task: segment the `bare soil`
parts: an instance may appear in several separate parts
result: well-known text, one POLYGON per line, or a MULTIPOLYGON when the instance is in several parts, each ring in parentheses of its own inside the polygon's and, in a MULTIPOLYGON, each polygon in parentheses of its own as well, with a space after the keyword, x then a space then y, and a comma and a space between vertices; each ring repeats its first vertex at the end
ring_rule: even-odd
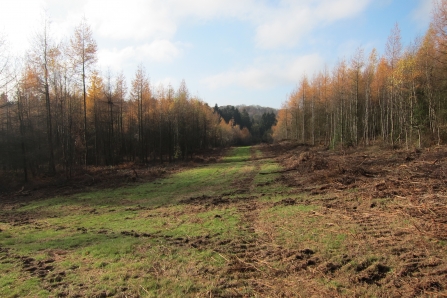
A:
POLYGON ((322 297, 337 296, 418 297, 422 296, 447 297, 447 147, 439 147, 413 151, 385 149, 377 147, 360 148, 337 152, 284 141, 283 143, 261 147, 265 158, 275 158, 283 167, 279 180, 289 187, 287 193, 291 196, 298 194, 309 194, 313 201, 287 198, 275 203, 263 202, 252 196, 246 186, 251 184, 250 177, 234 183, 236 190, 228 194, 247 193, 246 197, 231 199, 223 197, 190 198, 182 203, 211 208, 224 204, 237 206, 244 219, 244 225, 239 228, 246 230, 251 237, 224 242, 214 242, 211 236, 206 239, 196 239, 188 244, 196 248, 213 249, 228 261, 224 271, 214 271, 210 268, 206 273, 219 276, 220 282, 211 294, 221 297, 246 297, 240 290, 246 287, 253 289, 255 294, 261 296, 292 297, 304 292, 306 296, 322 297), (275 239, 266 232, 266 225, 259 220, 260 211, 280 205, 288 206, 305 204, 319 205, 321 212, 312 214, 326 223, 327 229, 349 234, 346 250, 340 255, 327 254, 307 248, 305 243, 295 249, 275 244, 275 239))
MULTIPOLYGON (((305 192, 320 198, 311 202, 322 206, 322 213, 317 215, 330 221, 328 229, 337 229, 342 232, 357 230, 349 238, 348 252, 335 262, 315 254, 313 278, 318 276, 343 281, 348 293, 356 296, 356 288, 378 286, 374 292, 379 296, 409 297, 420 296, 447 297, 447 166, 447 147, 443 146, 420 150, 393 150, 376 147, 360 148, 337 152, 285 142, 263 148, 267 155, 274 157, 283 165, 281 180, 297 193, 305 192), (368 260, 361 262, 352 270, 346 267, 352 266, 352 260, 362 260, 362 256, 373 254, 378 257, 374 261, 368 260)), ((284 199, 283 204, 303 203, 284 199)), ((302 267, 306 267, 301 260, 302 267)))
MULTIPOLYGON (((261 199, 265 194, 253 191, 257 186, 253 182, 258 171, 232 183, 230 191, 219 196, 201 196, 184 199, 179 203, 184 205, 183 214, 218 208, 236 208, 243 219, 238 227, 246 236, 223 241, 212 235, 176 238, 158 234, 137 233, 133 231, 98 231, 98 233, 116 233, 123 237, 161 238, 170 245, 201 250, 213 250, 227 262, 223 268, 210 267, 198 268, 196 273, 205 280, 212 278, 216 281, 212 289, 205 293, 196 293, 201 297, 247 297, 252 296, 293 297, 299 294, 308 297, 361 297, 365 296, 388 297, 447 297, 447 146, 442 146, 420 150, 395 150, 372 147, 335 151, 288 142, 254 148, 263 151, 263 158, 258 158, 252 148, 252 160, 259 171, 262 159, 273 158, 283 166, 276 183, 288 186, 278 194, 286 198, 276 202, 261 199), (317 205, 319 212, 310 212, 307 216, 315 219, 325 226, 327 231, 347 235, 345 247, 331 252, 309 248, 305 242, 295 246, 279 245, 276 240, 278 227, 271 226, 262 219, 262 212, 276 206, 317 205), (248 294, 242 289, 252 289, 248 294)), ((114 187, 162 177, 199 163, 214 162, 219 159, 220 152, 190 163, 149 167, 130 165, 108 169, 93 169, 62 185, 49 183, 33 188, 26 188, 2 195, 3 206, 14 206, 20 200, 32 200, 50 196, 87 190, 91 187, 114 187)), ((23 270, 41 278, 51 287, 62 288, 65 272, 52 270, 54 259, 39 261, 27 256, 15 256, 21 260, 23 270)), ((20 225, 29 224, 35 214, 15 213, 16 218, 3 218, 1 220, 20 225)), ((139 297, 139 295, 126 289, 119 289, 113 294, 100 292, 96 296, 139 297)), ((260 172, 261 176, 276 174, 260 172)))

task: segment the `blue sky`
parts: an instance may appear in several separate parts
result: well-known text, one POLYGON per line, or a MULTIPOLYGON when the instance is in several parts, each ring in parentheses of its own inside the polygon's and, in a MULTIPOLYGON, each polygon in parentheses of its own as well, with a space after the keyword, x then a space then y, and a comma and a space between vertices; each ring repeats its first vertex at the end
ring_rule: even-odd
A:
POLYGON ((52 33, 56 40, 68 39, 84 15, 90 24, 98 45, 98 69, 105 73, 109 68, 112 73, 123 72, 130 83, 140 62, 144 66, 154 88, 160 84, 177 86, 184 78, 192 96, 197 96, 211 105, 224 105, 253 104, 279 108, 304 73, 311 76, 326 65, 330 68, 341 58, 349 59, 358 47, 363 47, 366 57, 373 47, 383 54, 388 35, 395 24, 399 24, 404 46, 409 45, 415 38, 424 34, 429 26, 432 0, 178 0, 122 0, 0 0, 0 30, 8 41, 12 52, 20 56, 27 49, 33 33, 39 28, 40 11, 46 10, 52 21, 52 33))

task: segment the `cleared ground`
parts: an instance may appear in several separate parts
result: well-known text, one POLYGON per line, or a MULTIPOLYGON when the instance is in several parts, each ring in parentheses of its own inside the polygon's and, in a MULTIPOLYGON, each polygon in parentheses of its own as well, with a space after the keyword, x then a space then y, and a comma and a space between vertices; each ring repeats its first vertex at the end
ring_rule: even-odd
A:
POLYGON ((86 174, 80 182, 92 185, 86 192, 86 187, 29 191, 25 190, 3 199, 0 214, 0 296, 119 297, 194 297, 313 296, 386 297, 447 296, 447 151, 444 146, 428 151, 408 151, 384 150, 377 147, 341 152, 330 151, 285 142, 270 146, 233 148, 222 158, 201 159, 186 167, 165 169, 161 168, 122 170, 124 179, 115 183, 121 187, 109 188, 107 171, 86 174))

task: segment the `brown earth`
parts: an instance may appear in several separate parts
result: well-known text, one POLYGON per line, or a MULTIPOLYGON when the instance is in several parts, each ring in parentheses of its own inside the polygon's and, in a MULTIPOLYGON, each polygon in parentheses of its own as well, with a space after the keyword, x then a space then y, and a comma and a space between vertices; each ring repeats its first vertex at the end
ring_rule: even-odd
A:
POLYGON ((279 181, 288 186, 287 195, 307 194, 313 200, 288 198, 275 203, 263 202, 252 196, 246 186, 251 184, 252 176, 235 183, 236 190, 226 195, 244 194, 248 196, 232 199, 225 196, 190 198, 182 203, 208 208, 236 206, 243 215, 244 223, 240 228, 246 230, 252 237, 222 242, 213 241, 212 237, 190 240, 188 245, 200 249, 213 249, 228 261, 224 271, 216 271, 209 267, 205 273, 219 276, 219 283, 209 296, 230 297, 266 296, 283 297, 293 297, 303 292, 304 296, 321 297, 348 296, 357 297, 371 296, 382 297, 447 297, 447 174, 447 147, 439 147, 413 151, 384 149, 378 147, 360 148, 339 152, 287 142, 261 147, 265 158, 275 158, 283 167, 279 181), (274 230, 281 227, 270 227, 259 219, 259 213, 274 206, 311 205, 321 206, 319 213, 310 214, 324 222, 327 229, 348 235, 346 247, 342 255, 337 255, 342 249, 330 253, 308 249, 305 243, 295 248, 276 244, 274 230), (245 294, 240 290, 248 287, 254 291, 250 294, 245 294))
MULTIPOLYGON (((201 297, 248 297, 252 296, 285 297, 303 296, 308 297, 370 297, 447 297, 447 146, 442 146, 420 150, 395 150, 373 147, 334 151, 287 142, 277 144, 255 147, 263 152, 263 158, 273 158, 283 166, 276 183, 288 186, 279 194, 287 198, 274 202, 259 199, 265 194, 252 195, 254 174, 232 184, 232 190, 217 197, 204 196, 187 198, 180 203, 185 205, 183 213, 192 213, 202 210, 235 207, 245 220, 238 227, 250 236, 221 241, 212 235, 186 238, 175 238, 164 235, 139 233, 132 231, 115 232, 98 230, 98 233, 119 234, 124 237, 138 237, 159 238, 172 246, 204 250, 212 250, 227 261, 223 269, 211 267, 197 268, 197 275, 208 281, 212 277, 216 282, 213 289, 206 293, 197 293, 201 297), (278 244, 276 240, 280 226, 262 220, 261 212, 277 206, 317 205, 319 212, 310 212, 307 216, 317 220, 328 232, 347 235, 344 248, 327 251, 309 248, 305 242, 295 246, 278 244), (243 292, 250 287, 251 293, 243 292)), ((48 184, 39 187, 12 192, 0 199, 8 198, 13 206, 17 198, 37 199, 46 196, 88 190, 91 182, 97 187, 118 187, 123 184, 154 179, 194 165, 189 163, 175 166, 145 167, 129 167, 91 170, 64 186, 48 184)), ((64 278, 65 272, 52 271, 53 259, 38 261, 26 256, 19 256, 24 270, 51 283, 60 283, 64 278)), ((30 214, 17 214, 18 218, 7 219, 18 224, 28 224, 30 214)), ((115 292, 118 297, 138 297, 138 293, 132 293, 126 288, 115 292)), ((255 152, 253 148, 252 157, 256 167, 260 168, 255 152)), ((98 293, 97 297, 107 297, 108 293, 98 293)), ((275 174, 261 172, 262 176, 275 174)), ((219 159, 217 154, 210 162, 219 159)), ((153 274, 159 274, 155 267, 153 274)))
MULTIPOLYGON (((348 244, 348 253, 335 261, 316 255, 317 259, 313 265, 314 270, 309 270, 312 274, 303 279, 327 278, 340 281, 350 297, 362 292, 362 288, 378 287, 373 292, 376 296, 391 297, 407 297, 422 296, 447 297, 447 157, 447 147, 443 146, 420 150, 392 150, 375 147, 353 149, 337 152, 285 142, 265 147, 264 151, 283 165, 281 181, 298 193, 307 193, 319 197, 311 202, 322 207, 319 216, 330 221, 327 225, 328 229, 337 229, 341 232, 353 231, 348 244), (377 258, 360 262, 362 256, 374 254, 377 258), (353 265, 352 260, 357 260, 358 265, 352 270, 348 267, 353 265)), ((303 204, 292 200, 283 200, 284 204, 303 204)))
MULTIPOLYGON (((302 296, 321 297, 348 296, 357 297, 371 296, 382 297, 447 297, 447 174, 447 147, 439 147, 413 151, 384 149, 379 147, 361 148, 338 152, 292 143, 284 143, 260 147, 266 158, 275 158, 283 167, 279 181, 288 186, 287 195, 307 194, 313 200, 288 198, 275 203, 260 201, 258 196, 251 196, 250 186, 254 177, 247 177, 243 180, 234 182, 233 191, 218 197, 200 197, 184 200, 183 204, 202 209, 237 207, 244 221, 240 228, 252 236, 220 242, 209 236, 190 239, 170 239, 174 244, 203 250, 212 249, 228 262, 223 271, 205 267, 201 273, 204 277, 215 276, 218 281, 214 289, 206 295, 221 297, 245 297, 254 296, 287 297, 302 296), (260 219, 260 212, 276 206, 311 205, 321 206, 321 210, 310 215, 319 218, 329 230, 348 234, 346 248, 341 256, 338 249, 331 253, 306 248, 306 243, 296 247, 277 245, 274 231, 281 227, 270 227, 260 219), (243 292, 245 288, 253 289, 249 294, 243 292), (236 194, 247 195, 231 198, 236 194)), ((257 159, 252 153, 252 161, 257 159)))

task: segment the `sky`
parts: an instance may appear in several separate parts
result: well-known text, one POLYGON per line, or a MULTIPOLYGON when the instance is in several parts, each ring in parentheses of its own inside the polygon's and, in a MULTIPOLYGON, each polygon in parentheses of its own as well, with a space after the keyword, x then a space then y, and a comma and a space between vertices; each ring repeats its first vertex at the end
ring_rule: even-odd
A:
POLYGON ((309 78, 326 67, 330 69, 341 59, 349 60, 358 48, 363 48, 366 56, 374 48, 383 54, 388 36, 397 22, 401 31, 403 45, 408 46, 418 37, 423 36, 428 28, 433 4, 430 0, 190 0, 0 0, 0 32, 7 41, 11 52, 19 56, 24 54, 30 46, 30 42, 41 26, 42 15, 47 14, 51 21, 51 33, 55 40, 68 41, 84 16, 91 28, 98 47, 98 62, 95 67, 104 74, 109 71, 114 75, 123 72, 130 84, 139 65, 143 65, 152 85, 156 88, 161 84, 177 87, 184 78, 192 97, 197 96, 210 105, 256 105, 279 108, 305 73, 309 78))

